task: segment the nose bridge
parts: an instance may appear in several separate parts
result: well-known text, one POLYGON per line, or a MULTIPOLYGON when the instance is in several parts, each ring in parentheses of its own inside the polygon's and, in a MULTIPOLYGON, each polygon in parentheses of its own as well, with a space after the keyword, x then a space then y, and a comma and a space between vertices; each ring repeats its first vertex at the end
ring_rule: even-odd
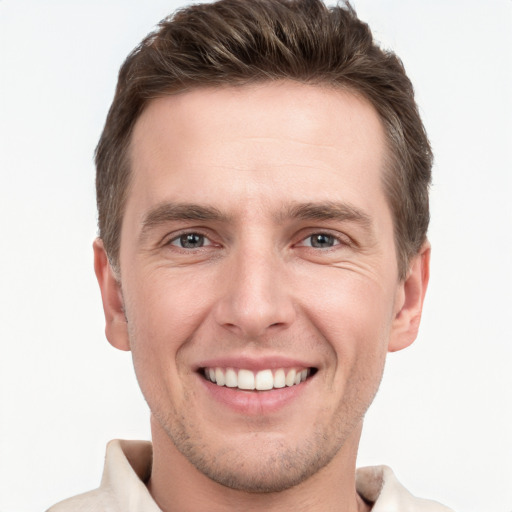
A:
POLYGON ((217 322, 227 328, 237 331, 247 337, 254 337, 261 336, 270 328, 286 327, 293 321, 294 309, 290 291, 286 284, 283 259, 272 243, 259 237, 249 237, 238 245, 231 255, 227 264, 226 286, 223 290, 223 295, 219 302, 217 310, 217 322))

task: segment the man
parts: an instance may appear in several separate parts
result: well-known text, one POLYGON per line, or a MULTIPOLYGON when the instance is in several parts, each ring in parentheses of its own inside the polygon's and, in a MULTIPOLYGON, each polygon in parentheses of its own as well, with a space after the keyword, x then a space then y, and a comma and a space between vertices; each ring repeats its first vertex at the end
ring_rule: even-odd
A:
POLYGON ((223 511, 234 510, 447 511, 445 506, 412 497, 386 467, 354 469, 363 419, 382 377, 386 353, 408 347, 416 337, 429 275, 428 194, 432 156, 409 82, 398 58, 373 44, 371 33, 349 6, 328 9, 318 0, 223 0, 217 3, 190 7, 169 18, 130 55, 121 70, 116 93, 96 154, 100 238, 94 243, 95 269, 102 295, 108 341, 117 348, 132 351, 137 378, 151 411, 152 443, 114 441, 109 445, 101 488, 53 506, 50 511, 223 511))

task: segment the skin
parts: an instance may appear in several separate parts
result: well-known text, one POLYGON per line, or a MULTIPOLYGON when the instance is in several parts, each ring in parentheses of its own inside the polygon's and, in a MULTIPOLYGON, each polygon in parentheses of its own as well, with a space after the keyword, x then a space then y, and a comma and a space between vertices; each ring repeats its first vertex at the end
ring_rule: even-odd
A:
POLYGON ((131 147, 132 179, 121 231, 120 277, 113 274, 100 239, 95 242, 95 267, 102 294, 108 340, 119 349, 132 351, 137 378, 152 413, 154 456, 152 475, 148 488, 164 511, 291 510, 370 510, 355 491, 355 464, 363 417, 379 386, 387 352, 404 348, 415 340, 428 279, 430 250, 427 243, 411 262, 407 279, 399 281, 391 213, 381 184, 387 152, 382 124, 371 104, 351 93, 287 81, 234 88, 202 89, 152 100, 136 124, 131 147), (243 413, 212 398, 198 369, 204 360, 271 361, 278 357, 298 360, 317 370, 294 397, 277 408, 243 413), (199 234, 197 246, 183 247, 183 234, 199 234), (197 216, 197 207, 208 209, 209 215, 197 216))

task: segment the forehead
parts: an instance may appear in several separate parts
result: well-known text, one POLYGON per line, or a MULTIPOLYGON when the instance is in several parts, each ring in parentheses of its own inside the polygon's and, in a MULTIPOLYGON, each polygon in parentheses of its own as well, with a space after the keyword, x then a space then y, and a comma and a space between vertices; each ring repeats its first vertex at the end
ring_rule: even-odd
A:
POLYGON ((340 200, 352 201, 351 195, 358 190, 380 183, 385 159, 385 137, 380 119, 373 107, 364 99, 349 91, 285 81, 236 87, 204 88, 152 100, 136 123, 131 144, 132 188, 138 191, 138 199, 153 205, 156 201, 175 200, 184 193, 193 191, 195 201, 209 201, 214 193, 225 192, 224 199, 237 196, 244 202, 250 195, 272 196, 270 189, 280 189, 282 201, 340 200))

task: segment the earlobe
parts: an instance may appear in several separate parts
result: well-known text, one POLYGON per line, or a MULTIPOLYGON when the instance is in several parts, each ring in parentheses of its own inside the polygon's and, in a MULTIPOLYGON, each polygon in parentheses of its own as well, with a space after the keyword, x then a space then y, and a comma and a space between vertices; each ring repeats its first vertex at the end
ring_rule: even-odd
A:
POLYGON ((426 241, 419 252, 411 261, 409 272, 399 291, 399 308, 394 318, 388 350, 392 352, 406 348, 413 343, 417 336, 419 328, 423 306, 423 302, 428 284, 430 272, 430 258, 431 250, 430 243, 426 241))
POLYGON ((108 340, 114 347, 126 351, 130 350, 127 324, 120 284, 111 266, 104 248, 102 240, 98 238, 93 242, 94 258, 94 267, 101 293, 106 324, 105 329, 105 333, 108 340))

